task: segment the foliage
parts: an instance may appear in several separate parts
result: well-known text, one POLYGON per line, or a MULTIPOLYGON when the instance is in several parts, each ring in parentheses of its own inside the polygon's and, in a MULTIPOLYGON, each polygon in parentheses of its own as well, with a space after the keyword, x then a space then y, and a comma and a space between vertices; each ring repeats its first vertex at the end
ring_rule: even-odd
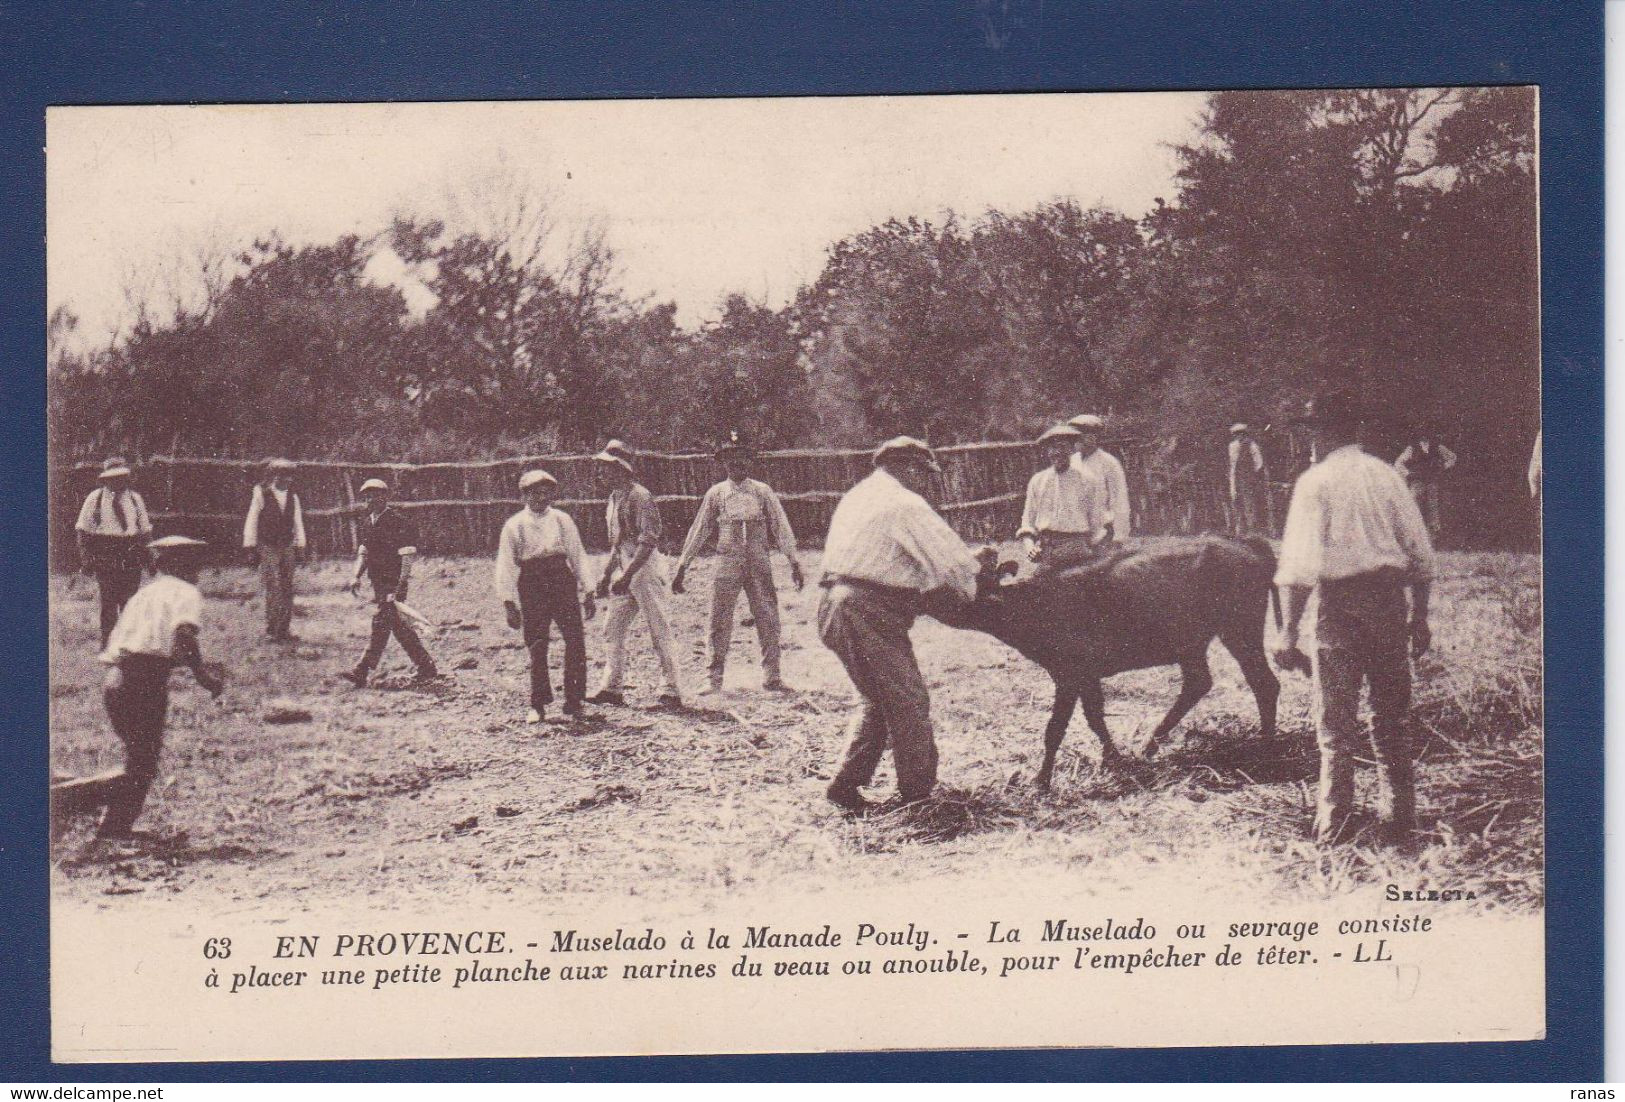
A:
POLYGON ((1059 198, 1027 211, 894 219, 831 244, 821 273, 781 309, 729 296, 716 321, 684 330, 672 302, 641 303, 621 291, 615 254, 602 228, 561 236, 548 203, 509 173, 478 177, 428 215, 401 216, 379 235, 295 248, 271 237, 239 255, 233 279, 217 258, 196 257, 206 295, 157 313, 143 300, 135 325, 104 349, 73 353, 71 310, 52 317, 52 436, 58 458, 130 452, 333 454, 373 441, 393 458, 433 450, 451 460, 511 449, 591 448, 611 434, 665 450, 705 448, 736 426, 766 446, 861 444, 901 431, 942 442, 1024 437, 1086 408, 1113 414, 1117 431, 1177 445, 1202 472, 1217 470, 1227 422, 1237 418, 1278 425, 1316 388, 1332 381, 1357 386, 1385 413, 1391 437, 1425 426, 1462 455, 1460 517, 1483 518, 1468 539, 1497 541, 1538 423, 1538 254, 1533 91, 1516 88, 1213 93, 1195 140, 1177 150, 1176 191, 1139 219, 1059 198), (398 286, 375 281, 368 265, 388 253, 423 287, 426 307, 411 310, 398 286))

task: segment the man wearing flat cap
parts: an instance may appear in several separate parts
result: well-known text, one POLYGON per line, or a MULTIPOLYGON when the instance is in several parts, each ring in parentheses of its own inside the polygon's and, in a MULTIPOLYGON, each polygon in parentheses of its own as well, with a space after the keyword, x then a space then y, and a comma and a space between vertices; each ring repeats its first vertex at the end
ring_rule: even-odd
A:
POLYGON ((566 716, 581 718, 587 678, 583 620, 595 614, 594 596, 587 589, 584 550, 577 526, 568 514, 552 506, 559 486, 555 477, 545 470, 529 470, 520 477, 519 489, 526 506, 509 518, 500 533, 493 581, 511 627, 521 629, 530 660, 530 708, 525 722, 540 723, 553 696, 548 660, 551 625, 556 622, 565 646, 563 680, 566 716))
POLYGON ((929 446, 906 435, 884 442, 874 454, 875 470, 845 494, 833 514, 823 556, 822 594, 817 616, 820 638, 840 659, 861 699, 845 759, 826 792, 829 799, 848 813, 861 814, 872 807, 859 790, 870 784, 886 747, 892 748, 900 803, 909 804, 927 798, 935 786, 938 756, 929 713, 929 695, 908 635, 916 616, 938 601, 958 603, 974 600, 979 565, 969 549, 920 494, 940 468, 929 446))
POLYGON ((171 668, 180 667, 191 670, 199 685, 218 698, 225 682, 220 668, 203 660, 199 644, 203 599, 196 583, 204 542, 182 536, 168 536, 147 544, 155 564, 155 578, 127 602, 99 658, 108 667, 104 682, 104 700, 111 725, 125 752, 123 771, 52 786, 53 819, 105 808, 96 838, 102 842, 128 842, 155 779, 164 739, 171 668))
POLYGON ((259 569, 265 605, 266 631, 269 638, 280 641, 292 640, 291 621, 293 609, 295 561, 306 545, 301 502, 291 483, 298 466, 290 460, 278 458, 266 461, 263 480, 254 486, 243 530, 243 546, 250 559, 259 569))
POLYGON ((122 457, 109 457, 102 465, 97 486, 85 499, 75 525, 81 568, 97 578, 100 606, 100 640, 104 647, 123 609, 139 587, 148 561, 146 543, 154 531, 142 496, 131 487, 132 470, 122 457))
POLYGON ((687 569, 694 557, 715 539, 717 554, 710 612, 709 641, 710 648, 709 685, 711 693, 721 692, 739 595, 745 592, 761 646, 765 689, 784 690, 780 659, 780 619, 769 552, 776 547, 786 555, 793 584, 799 589, 804 585, 794 535, 778 495, 765 483, 748 476, 753 453, 735 430, 715 454, 728 476, 706 491, 684 544, 672 582, 673 593, 682 593, 687 569))
POLYGON ((1095 414, 1087 413, 1072 418, 1068 423, 1080 433, 1076 443, 1075 466, 1087 475, 1100 481, 1105 489, 1108 515, 1107 522, 1110 532, 1109 541, 1122 544, 1131 533, 1132 515, 1123 463, 1100 446, 1105 427, 1104 419, 1095 414))
POLYGON ((680 676, 665 607, 667 583, 659 543, 663 529, 658 507, 651 492, 636 480, 631 449, 614 439, 595 458, 613 485, 607 504, 606 524, 611 550, 597 589, 598 596, 611 598, 606 620, 607 659, 601 684, 589 700, 598 704, 623 705, 626 637, 634 618, 642 611, 665 678, 665 687, 658 702, 669 709, 682 707, 680 676))
POLYGON ((1110 506, 1106 482, 1072 463, 1081 432, 1067 423, 1047 429, 1037 440, 1048 464, 1033 475, 1027 487, 1019 536, 1028 559, 1045 571, 1094 556, 1097 548, 1110 540, 1110 506))
POLYGON ((1267 476, 1262 451, 1253 436, 1249 424, 1237 422, 1230 426, 1230 438, 1227 449, 1229 498, 1231 507, 1232 534, 1238 536, 1269 534, 1267 517, 1268 495, 1267 476))
POLYGON ((375 604, 368 647, 356 668, 339 675, 359 688, 366 687, 393 634, 415 665, 415 680, 423 684, 439 677, 436 665, 412 625, 395 606, 407 599, 412 564, 418 550, 417 528, 402 510, 391 506, 391 487, 380 478, 366 479, 359 490, 366 504, 366 514, 362 521, 354 575, 348 588, 352 594, 359 594, 361 580, 364 575, 372 586, 375 604))
POLYGON ((1314 835, 1325 843, 1347 840, 1354 811, 1356 757, 1369 748, 1376 767, 1376 808, 1381 840, 1408 845, 1415 825, 1415 780, 1410 723, 1411 683, 1410 658, 1425 653, 1431 641, 1427 615, 1435 554, 1421 514, 1398 471, 1357 444, 1362 415, 1357 399, 1348 391, 1334 391, 1314 401, 1308 416, 1322 458, 1297 479, 1289 506, 1275 581, 1281 589, 1285 620, 1276 662, 1284 669, 1307 670, 1311 665, 1299 647, 1299 625, 1312 590, 1320 592, 1313 669, 1321 769, 1314 835), (1358 706, 1362 684, 1369 684, 1372 722, 1368 737, 1362 733, 1358 706))

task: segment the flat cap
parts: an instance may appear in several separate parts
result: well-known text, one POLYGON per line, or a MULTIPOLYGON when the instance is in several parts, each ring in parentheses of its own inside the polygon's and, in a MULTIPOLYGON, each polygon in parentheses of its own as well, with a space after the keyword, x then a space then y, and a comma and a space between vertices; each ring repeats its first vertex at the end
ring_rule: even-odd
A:
POLYGON ((170 535, 148 542, 146 546, 151 550, 161 552, 189 548, 199 548, 207 546, 206 541, 179 535, 170 535))
POLYGON ((604 445, 602 452, 621 459, 630 464, 635 458, 635 453, 629 446, 619 439, 612 439, 604 445))
POLYGON ((386 492, 390 492, 390 486, 384 480, 377 478, 368 478, 360 487, 360 492, 365 493, 371 490, 380 490, 386 492))
POLYGON ((1081 431, 1076 427, 1070 424, 1058 424, 1047 429, 1036 439, 1039 444, 1055 439, 1073 440, 1082 435, 1081 431))
POLYGON ((538 484, 545 484, 556 487, 559 481, 546 470, 534 469, 525 472, 521 475, 518 483, 521 493, 538 484))
POLYGON ((1104 429, 1105 425, 1104 419, 1095 414, 1087 413, 1073 417, 1069 420, 1068 424, 1081 431, 1100 431, 1104 429))
POLYGON ((1240 434, 1250 431, 1250 426, 1244 422, 1236 422, 1231 425, 1229 431, 1232 434, 1240 434))
POLYGON ((279 457, 267 460, 265 464, 266 469, 274 471, 286 471, 290 472, 298 470, 298 465, 294 462, 288 459, 279 457))
POLYGON ((109 480, 123 477, 127 477, 132 474, 131 470, 128 466, 120 465, 104 466, 97 476, 99 480, 109 480))
POLYGON ((931 448, 925 442, 913 437, 905 436, 898 436, 884 442, 874 451, 873 464, 878 465, 888 458, 908 456, 923 460, 930 470, 940 473, 941 469, 931 448))

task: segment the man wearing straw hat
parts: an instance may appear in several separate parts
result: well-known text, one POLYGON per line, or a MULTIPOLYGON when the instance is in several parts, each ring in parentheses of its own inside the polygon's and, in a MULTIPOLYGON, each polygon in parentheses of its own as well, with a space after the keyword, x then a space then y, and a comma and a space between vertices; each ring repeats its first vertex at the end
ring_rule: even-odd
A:
POLYGON ((787 556, 793 585, 800 591, 804 584, 793 531, 777 494, 765 483, 748 477, 753 454, 736 429, 716 453, 728 476, 710 488, 703 497, 681 553, 672 582, 672 592, 681 594, 689 562, 715 537, 718 552, 711 600, 709 634, 709 691, 721 693, 739 594, 744 589, 761 645, 765 689, 780 691, 787 689, 781 675, 779 612, 769 551, 775 546, 787 556))
POLYGON ((366 687, 392 635, 399 641, 416 667, 415 680, 420 683, 432 681, 439 676, 436 666, 407 617, 395 606, 407 598, 412 563, 417 551, 416 527, 403 512, 390 506, 391 489, 381 478, 366 479, 359 490, 366 503, 367 516, 363 519, 354 576, 348 588, 352 594, 359 594, 361 577, 365 574, 372 586, 376 605, 368 647, 356 668, 339 675, 360 689, 366 687))
POLYGON ((286 641, 293 638, 290 628, 293 608, 295 559, 306 545, 301 502, 290 483, 298 465, 289 460, 278 458, 266 461, 264 479, 254 486, 243 530, 243 545, 253 563, 258 565, 264 594, 267 635, 273 640, 286 641))
POLYGON ((595 458, 606 471, 614 487, 608 499, 606 522, 611 551, 597 589, 598 596, 611 598, 606 623, 608 656, 599 690, 588 700, 597 704, 624 705, 623 683, 627 632, 640 610, 643 614, 666 681, 658 704, 670 708, 682 707, 680 678, 665 607, 666 580, 659 545, 662 529, 658 508, 650 491, 636 480, 630 448, 614 439, 595 458))
POLYGON ((104 698, 109 720, 125 751, 123 771, 52 786, 53 819, 106 807, 97 833, 98 841, 130 841, 133 824, 140 815, 156 775, 164 738, 170 669, 177 667, 189 668, 200 685, 216 698, 223 691, 224 677, 218 666, 203 661, 199 644, 203 599, 196 582, 204 542, 181 536, 168 536, 147 544, 155 560, 155 578, 132 597, 122 611, 99 659, 108 667, 104 683, 104 698))
POLYGON ((1242 421, 1230 425, 1230 438, 1227 449, 1228 485, 1231 508, 1232 534, 1238 536, 1267 534, 1268 494, 1265 464, 1261 449, 1251 433, 1250 426, 1242 421))
POLYGON ((552 506, 559 484, 549 472, 537 469, 522 474, 518 485, 526 506, 507 520, 500 534, 493 581, 510 627, 521 630, 530 658, 530 708, 525 722, 540 724, 553 697, 548 661, 551 625, 557 622, 565 647, 563 684, 566 716, 582 717, 586 675, 583 617, 590 620, 595 612, 594 596, 586 588, 585 557, 577 525, 569 515, 552 506))
POLYGON ((875 470, 845 494, 834 512, 825 544, 821 599, 817 615, 820 639, 839 657, 862 701, 852 723, 850 747, 826 794, 835 805, 852 814, 863 814, 873 807, 863 796, 888 745, 894 758, 899 803, 907 805, 927 798, 935 786, 938 756, 929 714, 929 692, 914 655, 908 633, 917 615, 935 601, 967 602, 975 598, 978 562, 958 536, 920 494, 940 468, 930 448, 918 439, 904 436, 885 441, 874 454, 875 470))
POLYGON ((1109 540, 1122 544, 1131 533, 1132 516, 1123 464, 1099 445, 1106 425, 1102 417, 1088 412, 1072 418, 1068 423, 1079 431, 1074 465, 1084 473, 1100 480, 1105 487, 1107 502, 1109 540))
POLYGON ((152 534, 152 525, 142 496, 131 487, 132 471, 122 457, 111 457, 104 462, 98 477, 99 486, 86 497, 75 524, 81 567, 97 578, 100 603, 100 640, 104 647, 124 607, 139 587, 147 560, 145 544, 152 534))
POLYGON ((1376 765, 1377 813, 1382 840, 1408 845, 1415 825, 1415 782, 1409 718, 1412 685, 1409 660, 1430 647, 1429 594, 1435 555, 1420 511, 1397 470, 1357 444, 1362 415, 1355 396, 1340 390, 1316 399, 1309 414, 1322 458, 1297 479, 1289 506, 1275 581, 1282 591, 1283 636, 1275 658, 1282 669, 1310 670, 1311 663, 1299 648, 1299 625, 1312 590, 1319 589, 1314 671, 1321 768, 1314 836, 1323 843, 1346 840, 1355 807, 1355 757, 1368 747, 1376 765), (1363 682, 1369 684, 1372 721, 1369 737, 1362 737, 1358 702, 1363 682))
POLYGON ((1073 464, 1075 448, 1083 433, 1067 423, 1047 429, 1037 440, 1049 463, 1031 477, 1027 488, 1019 537, 1028 559, 1044 570, 1095 556, 1097 548, 1110 540, 1110 513, 1107 488, 1104 480, 1073 464))

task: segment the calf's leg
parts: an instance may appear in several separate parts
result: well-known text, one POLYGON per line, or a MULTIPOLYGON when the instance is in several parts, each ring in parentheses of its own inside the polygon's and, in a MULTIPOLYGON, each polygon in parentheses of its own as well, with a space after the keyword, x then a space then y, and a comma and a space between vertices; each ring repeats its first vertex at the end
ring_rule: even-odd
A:
POLYGON ((1261 632, 1242 639, 1226 636, 1220 638, 1237 662, 1257 702, 1260 719, 1260 738, 1271 739, 1276 733, 1279 680, 1266 658, 1261 632))
POLYGON ((1104 694, 1100 678, 1090 678, 1082 681, 1079 686, 1079 696, 1088 724, 1101 743, 1100 767, 1104 770, 1114 770, 1122 764, 1123 759, 1111 738, 1106 724, 1104 702, 1104 694))
POLYGON ((1212 687, 1213 683, 1205 649, 1201 653, 1186 657, 1180 664, 1182 677, 1180 691, 1169 711, 1153 732, 1147 751, 1148 755, 1155 752, 1158 745, 1212 687))
POLYGON ((1045 729, 1045 745, 1043 761, 1034 781, 1036 789, 1045 790, 1049 789, 1057 752, 1064 738, 1078 699, 1078 686, 1070 681, 1055 680, 1055 695, 1051 716, 1045 729))

